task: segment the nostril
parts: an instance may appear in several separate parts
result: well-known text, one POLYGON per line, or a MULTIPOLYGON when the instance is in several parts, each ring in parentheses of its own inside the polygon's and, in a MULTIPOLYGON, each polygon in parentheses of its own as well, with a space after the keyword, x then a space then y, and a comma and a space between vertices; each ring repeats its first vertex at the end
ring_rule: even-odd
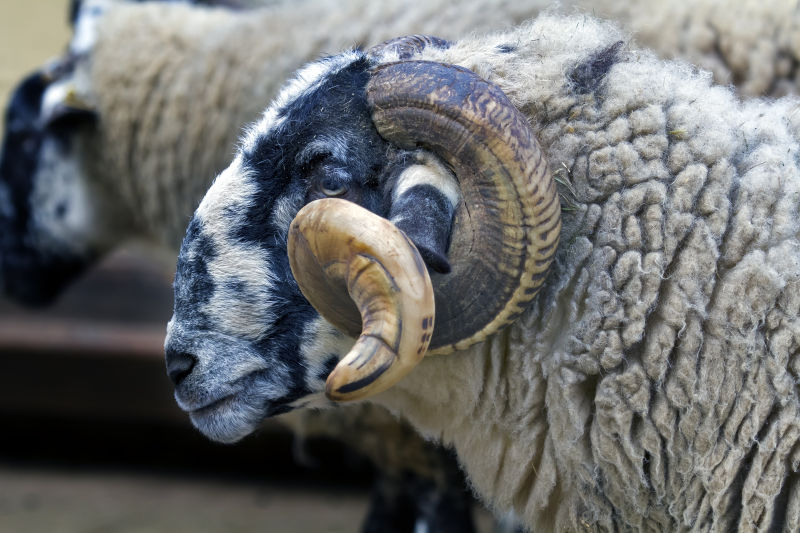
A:
POLYGON ((197 361, 196 357, 189 353, 168 349, 166 352, 167 372, 169 377, 176 386, 190 374, 197 361))

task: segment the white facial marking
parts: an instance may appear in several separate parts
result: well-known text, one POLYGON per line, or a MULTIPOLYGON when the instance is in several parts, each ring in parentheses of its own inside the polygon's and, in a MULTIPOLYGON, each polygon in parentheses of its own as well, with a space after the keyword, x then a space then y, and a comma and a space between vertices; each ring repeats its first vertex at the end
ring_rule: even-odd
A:
POLYGON ((221 235, 232 222, 218 216, 226 208, 233 205, 239 206, 243 209, 247 209, 252 204, 252 196, 257 192, 257 188, 249 173, 243 169, 241 157, 236 157, 229 166, 216 177, 197 209, 196 214, 202 218, 206 229, 212 231, 221 235))
POLYGON ((272 291, 274 284, 270 271, 263 267, 270 265, 269 254, 256 246, 228 245, 221 245, 217 242, 220 255, 209 261, 207 267, 213 280, 228 280, 241 286, 237 293, 218 286, 206 306, 206 311, 217 319, 220 331, 252 341, 260 339, 274 322, 275 316, 270 311, 271 306, 268 302, 274 297, 272 291), (247 300, 239 297, 238 292, 248 295, 247 300))
POLYGON ((399 177, 391 198, 395 201, 411 188, 417 185, 431 185, 440 191, 448 200, 453 208, 456 206, 459 200, 460 196, 458 184, 452 173, 441 163, 436 158, 428 157, 424 164, 419 164, 410 166, 403 171, 399 177))
POLYGON ((274 203, 273 209, 271 215, 271 222, 279 230, 279 236, 284 240, 286 240, 291 223, 302 205, 303 195, 299 191, 293 195, 281 197, 274 203))
POLYGON ((327 361, 330 355, 335 354, 341 358, 348 353, 355 343, 355 339, 349 337, 338 330, 321 316, 311 321, 304 330, 302 343, 299 350, 309 369, 322 369, 323 364, 327 361))
POLYGON ((352 348, 356 340, 342 333, 320 316, 309 323, 303 333, 303 341, 300 347, 299 351, 307 371, 307 385, 315 392, 304 397, 292 406, 297 407, 302 406, 306 407, 319 408, 330 406, 331 402, 324 394, 324 384, 326 378, 322 375, 326 365, 332 355, 336 355, 341 360, 352 348))
POLYGON ((201 220, 204 234, 212 241, 218 252, 207 260, 208 273, 217 285, 204 311, 218 320, 219 331, 253 341, 263 336, 276 319, 269 304, 273 297, 274 280, 269 268, 271 263, 270 254, 260 246, 235 241, 229 234, 229 228, 242 226, 248 210, 257 191, 257 186, 251 174, 243 170, 240 158, 236 158, 232 164, 217 177, 197 210, 196 216, 201 220), (242 298, 240 294, 247 294, 248 298, 242 298))

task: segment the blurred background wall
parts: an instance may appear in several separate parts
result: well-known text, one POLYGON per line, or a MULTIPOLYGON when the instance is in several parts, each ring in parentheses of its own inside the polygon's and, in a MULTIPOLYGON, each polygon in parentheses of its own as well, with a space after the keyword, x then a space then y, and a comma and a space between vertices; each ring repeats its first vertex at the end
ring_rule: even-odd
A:
POLYGON ((65 45, 69 37, 69 31, 67 20, 69 2, 65 0, 1 0, 0 5, 0 101, 6 102, 11 88, 22 75, 48 59, 54 57, 65 45))

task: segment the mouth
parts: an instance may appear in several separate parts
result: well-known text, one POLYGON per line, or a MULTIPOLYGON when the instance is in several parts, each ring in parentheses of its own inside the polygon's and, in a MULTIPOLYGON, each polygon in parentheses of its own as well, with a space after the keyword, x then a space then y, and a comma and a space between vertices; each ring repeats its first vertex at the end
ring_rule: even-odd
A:
POLYGON ((229 408, 235 407, 236 402, 256 396, 258 376, 261 370, 251 371, 239 376, 230 376, 226 379, 219 380, 209 376, 210 372, 199 372, 195 370, 177 385, 174 390, 174 397, 180 409, 188 413, 211 413, 229 408))
POLYGON ((254 431, 265 417, 265 413, 251 404, 239 394, 230 394, 201 407, 188 411, 191 422, 198 430, 211 440, 224 443, 235 443, 254 431))
POLYGON ((235 400, 235 394, 229 394, 204 406, 194 409, 188 411, 190 415, 204 416, 211 415, 216 411, 224 410, 231 407, 231 405, 235 400))
POLYGON ((226 388, 225 392, 214 395, 195 386, 194 398, 190 401, 186 401, 191 392, 183 387, 176 389, 175 398, 181 409, 188 413, 193 426, 210 439, 218 442, 229 443, 237 442, 256 430, 265 419, 292 410, 291 401, 285 397, 272 398, 258 383, 258 375, 251 374, 226 388))
POLYGON ((173 317, 168 327, 165 348, 168 372, 175 383, 174 397, 179 407, 188 414, 194 426, 207 437, 218 442, 231 443, 239 440, 258 429, 265 419, 292 410, 294 403, 310 394, 303 372, 292 372, 290 366, 265 355, 264 348, 220 332, 197 328, 187 328, 173 317), (181 363, 180 354, 190 354, 194 362, 187 368, 181 363))

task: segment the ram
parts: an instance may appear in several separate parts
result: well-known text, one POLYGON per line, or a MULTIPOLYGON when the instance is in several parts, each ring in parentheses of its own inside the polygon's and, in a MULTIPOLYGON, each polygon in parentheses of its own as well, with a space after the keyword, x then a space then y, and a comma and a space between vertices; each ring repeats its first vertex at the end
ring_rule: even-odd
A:
MULTIPOLYGON (((276 5, 265 10, 240 13, 224 9, 202 9, 183 3, 129 5, 115 0, 92 0, 74 4, 75 32, 68 54, 27 77, 16 90, 6 112, 6 129, 0 164, 0 284, 7 295, 27 303, 46 304, 68 284, 112 249, 133 238, 168 248, 175 256, 188 219, 216 173, 224 167, 243 125, 257 116, 292 69, 326 51, 428 25, 464 32, 466 27, 506 26, 523 16, 524 9, 510 7, 462 22, 456 8, 429 3, 389 24, 406 3, 386 2, 379 9, 367 2, 343 7, 334 2, 276 5), (359 25, 342 23, 364 9, 359 25), (293 41, 286 38, 286 27, 292 27, 293 41)), ((409 426, 377 407, 358 407, 322 413, 304 412, 283 417, 297 435, 332 437, 370 458, 380 470, 365 531, 412 530, 417 519, 432 530, 470 531, 472 499, 452 454, 423 440, 409 426)))
MULTIPOLYGON (((42 130, 28 127, 40 119, 38 107, 29 118, 25 100, 33 97, 35 107, 46 89, 50 96, 58 92, 37 73, 22 86, 12 122, 20 126, 6 143, 1 182, 13 175, 11 192, 0 182, 0 216, 15 220, 15 231, 3 232, 7 288, 22 299, 47 300, 83 269, 126 238, 140 236, 176 247, 181 227, 210 178, 223 165, 239 126, 249 120, 266 103, 276 83, 298 64, 321 52, 356 42, 368 43, 405 31, 435 31, 447 36, 462 34, 469 29, 504 26, 533 14, 539 6, 490 3, 492 10, 477 0, 466 6, 409 5, 398 1, 378 9, 372 4, 354 2, 342 7, 328 1, 277 6, 242 23, 243 18, 221 11, 199 13, 184 6, 121 7, 98 29, 101 42, 109 42, 113 36, 136 45, 124 50, 106 43, 98 48, 103 59, 92 57, 99 67, 89 71, 88 81, 73 73, 84 73, 88 63, 79 63, 59 93, 68 100, 77 93, 101 112, 99 119, 90 108, 53 106, 41 145, 29 157, 13 158, 8 154, 24 153, 42 130), (169 81, 168 72, 175 73, 196 38, 204 44, 192 53, 209 61, 219 51, 227 58, 250 50, 253 62, 240 61, 231 69, 246 69, 249 75, 240 86, 231 87, 242 99, 217 98, 218 92, 200 90, 236 80, 211 76, 213 62, 169 81), (282 33, 287 26, 298 32, 312 13, 331 28, 324 39, 310 38, 289 46, 282 33), (135 50, 150 50, 160 35, 175 48, 160 46, 157 53, 135 55, 135 50), (219 141, 201 150, 196 147, 208 130, 219 141), (217 111, 213 114, 193 114, 198 102, 217 111), (160 128, 180 121, 183 128, 160 128), (248 36, 254 40, 249 46, 239 46, 248 36), (28 195, 37 190, 35 203, 28 195), (17 166, 29 163, 39 165, 25 168, 17 166), (191 142, 180 140, 188 132, 191 142), (349 18, 360 23, 341 23, 349 18), (104 64, 117 67, 106 71, 104 64)), ((780 67, 790 55, 782 52, 791 42, 791 13, 771 19, 781 5, 751 13, 748 19, 779 23, 782 47, 773 56, 780 67)), ((642 40, 661 47, 663 53, 697 57, 693 41, 674 52, 647 37, 640 24, 653 22, 636 15, 636 4, 629 14, 619 13, 619 19, 639 31, 642 40)), ((726 50, 741 50, 718 24, 722 47, 708 46, 709 40, 699 40, 704 58, 728 60, 726 50)), ((745 86, 751 79, 763 86, 764 76, 747 66, 767 63, 736 61, 734 79, 745 86)), ((329 429, 321 429, 317 419, 337 416, 335 414, 314 415, 314 431, 351 433, 334 422, 329 429)), ((389 448, 417 447, 420 443, 413 439, 389 448)), ((703 10, 698 10, 692 20, 703 29, 703 10)), ((45 75, 60 77, 61 65, 54 65, 45 75)), ((393 454, 377 449, 365 451, 380 457, 393 454)), ((731 12, 713 8, 714 17, 731 12)), ((435 452, 427 460, 439 465, 435 452)), ((682 19, 673 13, 672 23, 682 19)), ((770 25, 760 25, 770 34, 770 25)), ((792 80, 791 68, 784 73, 792 80)))
POLYGON ((730 88, 713 86, 708 73, 625 46, 626 36, 607 24, 585 16, 543 16, 514 30, 444 44, 411 38, 366 53, 351 51, 304 66, 244 137, 232 162, 216 179, 194 215, 181 248, 175 286, 176 304, 165 347, 178 402, 205 434, 222 442, 239 440, 272 413, 363 397, 405 416, 422 432, 454 448, 476 491, 497 511, 512 510, 532 529, 546 531, 654 530, 658 531, 797 530, 800 525, 798 365, 800 361, 800 180, 797 99, 740 102, 730 88), (461 189, 447 252, 451 274, 428 273, 406 238, 384 219, 392 210, 392 181, 399 156, 420 149, 453 171, 461 189), (336 197, 316 200, 332 169, 336 168, 336 197), (435 318, 425 290, 435 290, 435 318), (382 198, 376 203, 357 205, 362 198, 382 198))

